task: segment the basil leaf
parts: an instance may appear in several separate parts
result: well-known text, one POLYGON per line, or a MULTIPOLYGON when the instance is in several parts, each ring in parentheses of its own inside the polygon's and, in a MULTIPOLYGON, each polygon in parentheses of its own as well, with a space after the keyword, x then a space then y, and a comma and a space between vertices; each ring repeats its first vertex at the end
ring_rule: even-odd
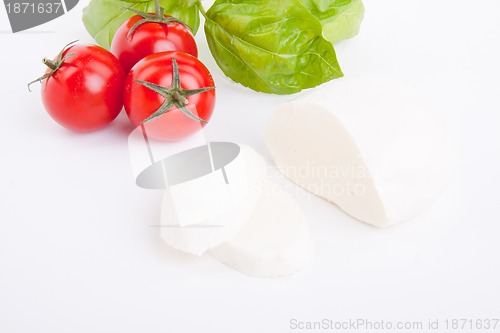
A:
POLYGON ((359 32, 361 23, 363 19, 365 10, 362 0, 300 0, 303 5, 310 10, 313 16, 320 20, 323 27, 323 36, 328 40, 333 43, 356 36, 359 32))
POLYGON ((226 75, 235 81, 257 91, 279 94, 287 94, 294 93, 306 88, 310 88, 343 75, 337 61, 335 51, 331 43, 322 37, 322 25, 298 0, 217 0, 206 13, 205 31, 209 47, 218 65, 226 75))
MULTIPOLYGON (((82 19, 85 27, 91 36, 102 46, 109 49, 113 36, 120 25, 126 20, 135 14, 128 10, 123 9, 131 7, 144 12, 154 12, 154 0, 91 0, 88 6, 83 9, 83 15, 82 19)), ((198 1, 188 0, 160 0, 160 5, 165 9, 165 13, 179 19, 188 25, 195 34, 198 29, 200 22, 199 14, 197 6, 198 1)))

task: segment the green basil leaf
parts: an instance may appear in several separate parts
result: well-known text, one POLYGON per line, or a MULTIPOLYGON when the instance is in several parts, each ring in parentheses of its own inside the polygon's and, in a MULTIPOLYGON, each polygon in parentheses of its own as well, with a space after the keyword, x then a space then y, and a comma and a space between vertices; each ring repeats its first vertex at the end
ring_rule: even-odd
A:
MULTIPOLYGON (((126 20, 135 14, 130 11, 123 9, 131 7, 144 12, 154 12, 154 0, 91 0, 89 4, 83 10, 83 15, 82 19, 85 27, 91 36, 102 46, 109 49, 113 36, 120 25, 126 20)), ((165 13, 181 20, 187 24, 195 34, 197 32, 200 22, 199 14, 197 6, 198 1, 188 0, 160 0, 160 5, 165 9, 165 13)))
POLYGON ((310 88, 343 75, 337 60, 333 45, 322 37, 322 25, 298 0, 217 0, 206 13, 205 31, 209 47, 218 65, 226 75, 235 81, 257 91, 279 94, 287 94, 294 93, 306 88, 310 88))
POLYGON ((303 5, 311 11, 312 15, 321 21, 323 28, 323 36, 328 40, 333 43, 356 36, 359 32, 361 23, 363 19, 365 10, 362 0, 300 0, 303 5))

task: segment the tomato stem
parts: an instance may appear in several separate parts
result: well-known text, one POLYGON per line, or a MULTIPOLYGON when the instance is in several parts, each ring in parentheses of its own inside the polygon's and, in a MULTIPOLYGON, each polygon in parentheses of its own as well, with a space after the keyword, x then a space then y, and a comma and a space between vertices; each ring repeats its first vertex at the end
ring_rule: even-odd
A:
POLYGON ((155 8, 155 13, 157 18, 163 18, 164 15, 163 14, 164 9, 160 6, 160 4, 159 0, 154 0, 155 8))
POLYGON ((187 97, 215 89, 214 86, 195 89, 183 89, 180 84, 180 75, 178 65, 176 60, 173 56, 172 61, 172 82, 171 87, 165 87, 149 82, 140 80, 136 80, 136 82, 157 93, 165 98, 165 99, 161 106, 152 114, 140 124, 143 124, 157 118, 170 111, 174 106, 189 118, 202 123, 207 123, 207 121, 199 117, 188 109, 187 105, 189 102, 187 97))
POLYGON ((180 102, 186 104, 188 103, 188 101, 184 96, 183 97, 179 91, 174 91, 172 95, 172 97, 175 101, 180 102))
POLYGON ((143 12, 131 7, 124 9, 131 11, 137 15, 141 16, 143 18, 136 22, 130 29, 127 34, 127 38, 131 39, 134 32, 138 27, 145 23, 154 23, 165 24, 167 25, 173 22, 179 23, 183 25, 191 31, 190 27, 182 21, 174 17, 170 16, 165 16, 164 12, 164 8, 160 6, 159 0, 155 0, 155 13, 151 14, 143 12))
POLYGON ((60 51, 55 60, 51 60, 45 57, 41 60, 46 66, 50 68, 50 71, 42 76, 28 83, 28 90, 31 91, 30 88, 31 84, 35 83, 36 82, 40 82, 45 79, 53 75, 68 58, 76 54, 74 53, 66 54, 63 58, 63 53, 73 44, 79 41, 77 40, 76 40, 64 46, 62 50, 60 51))
POLYGON ((57 69, 57 65, 56 62, 53 61, 45 57, 42 60, 43 63, 52 70, 55 71, 57 69))

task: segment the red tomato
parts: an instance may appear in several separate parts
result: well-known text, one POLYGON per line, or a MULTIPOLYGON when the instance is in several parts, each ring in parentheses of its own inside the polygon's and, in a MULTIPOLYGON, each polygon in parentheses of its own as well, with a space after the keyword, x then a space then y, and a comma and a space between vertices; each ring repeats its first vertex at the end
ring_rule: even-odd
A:
MULTIPOLYGON (((118 58, 124 69, 127 72, 141 59, 151 54, 166 51, 180 51, 188 53, 196 57, 198 56, 198 52, 194 37, 189 28, 182 23, 175 21, 171 21, 167 23, 146 22, 140 25, 130 34, 129 33, 132 27, 145 18, 139 15, 134 15, 123 23, 116 32, 112 40, 111 48, 111 52, 118 58)), ((164 15, 168 19, 172 17, 164 15)))
POLYGON ((125 81, 124 102, 126 113, 135 127, 144 123, 148 136, 159 140, 168 141, 178 140, 192 134, 204 127, 212 115, 215 103, 215 91, 213 78, 207 68, 194 56, 181 52, 173 52, 158 53, 147 56, 136 64, 129 73, 125 81), (153 88, 144 85, 149 83, 153 88), (176 83, 176 76, 178 79, 178 87, 176 83), (176 75, 176 67, 178 71, 176 75))
POLYGON ((116 57, 102 47, 91 45, 75 45, 65 49, 53 62, 43 59, 46 64, 53 67, 59 60, 60 66, 54 71, 50 68, 46 71, 46 76, 52 71, 51 75, 43 79, 41 92, 43 104, 51 117, 61 125, 71 130, 85 132, 96 130, 105 126, 115 119, 123 107, 123 89, 125 74, 116 57))

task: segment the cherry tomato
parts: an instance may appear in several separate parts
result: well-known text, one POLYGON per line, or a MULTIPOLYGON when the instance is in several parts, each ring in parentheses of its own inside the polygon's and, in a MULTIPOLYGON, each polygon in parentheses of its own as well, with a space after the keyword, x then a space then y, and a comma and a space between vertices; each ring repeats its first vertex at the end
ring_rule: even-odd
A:
POLYGON ((52 118, 61 125, 71 130, 85 132, 96 130, 105 126, 115 119, 123 107, 123 90, 125 74, 116 57, 102 47, 91 45, 73 45, 63 50, 54 61, 44 59, 44 63, 49 67, 45 75, 37 80, 42 80, 41 94, 44 107, 52 118))
POLYGON ((213 78, 207 68, 195 57, 186 53, 173 51, 153 54, 144 58, 135 65, 129 73, 125 81, 124 104, 126 112, 133 125, 137 127, 143 124, 149 137, 165 141, 174 141, 188 136, 198 131, 207 124, 212 115, 215 103, 215 90, 213 78))
MULTIPOLYGON (((153 22, 146 22, 134 27, 140 21, 145 19, 140 15, 134 15, 123 23, 116 32, 112 40, 111 48, 111 52, 118 58, 124 69, 127 72, 141 59, 151 54, 166 51, 180 51, 188 53, 196 57, 198 56, 198 52, 194 37, 190 30, 187 26, 168 15, 164 15, 163 23, 153 22)), ((147 14, 151 16, 156 14, 147 14)))

